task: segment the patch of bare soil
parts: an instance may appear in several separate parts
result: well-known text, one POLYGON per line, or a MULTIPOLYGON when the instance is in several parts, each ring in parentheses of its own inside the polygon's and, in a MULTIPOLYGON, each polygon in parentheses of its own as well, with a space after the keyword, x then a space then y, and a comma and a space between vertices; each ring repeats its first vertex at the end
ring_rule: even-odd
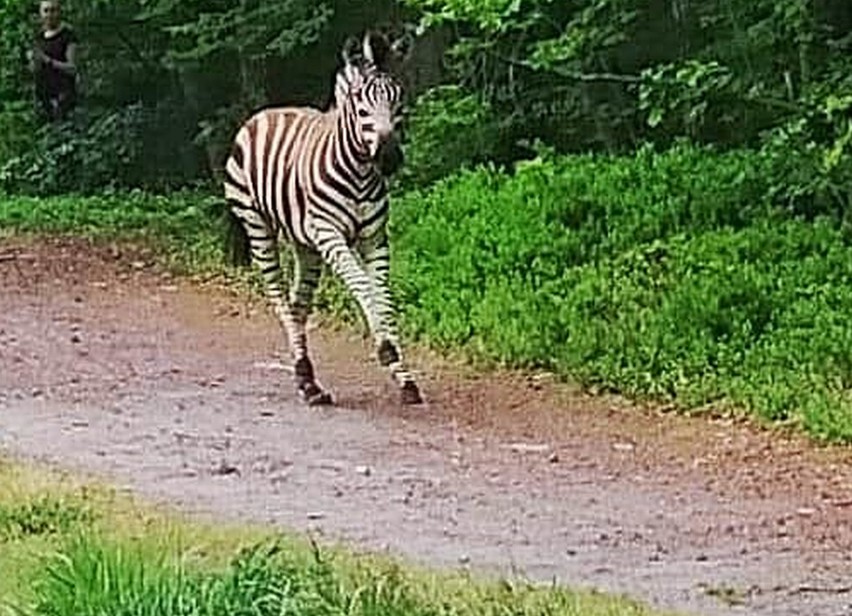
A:
POLYGON ((852 452, 847 448, 820 449, 795 436, 757 429, 741 422, 684 417, 634 407, 616 399, 590 397, 568 387, 516 374, 478 374, 422 354, 414 357, 429 404, 423 409, 400 409, 395 392, 358 335, 315 330, 313 335, 320 379, 337 395, 336 408, 306 409, 295 399, 287 366, 279 362, 284 340, 261 300, 208 283, 173 278, 153 265, 154 257, 140 250, 67 239, 0 241, 0 446, 6 453, 36 458, 104 475, 143 494, 197 513, 266 522, 371 549, 387 549, 419 562, 627 593, 655 605, 699 614, 852 615, 852 452))

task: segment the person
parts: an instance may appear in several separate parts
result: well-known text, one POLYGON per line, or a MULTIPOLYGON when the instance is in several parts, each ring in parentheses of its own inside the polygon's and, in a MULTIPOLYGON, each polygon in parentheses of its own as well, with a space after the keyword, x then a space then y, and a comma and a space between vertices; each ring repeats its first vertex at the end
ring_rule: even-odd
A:
POLYGON ((62 21, 60 0, 41 0, 39 4, 39 15, 41 27, 30 56, 31 66, 34 73, 36 100, 41 111, 50 120, 64 120, 77 103, 77 71, 76 58, 78 42, 74 31, 62 21))

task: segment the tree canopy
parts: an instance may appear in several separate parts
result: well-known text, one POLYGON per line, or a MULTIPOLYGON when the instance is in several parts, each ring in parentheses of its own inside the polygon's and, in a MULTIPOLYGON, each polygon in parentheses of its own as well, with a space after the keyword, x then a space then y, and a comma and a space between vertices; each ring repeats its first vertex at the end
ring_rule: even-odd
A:
MULTIPOLYGON (((75 134, 89 145, 85 155, 133 162, 133 173, 115 174, 102 165, 106 177, 134 183, 152 180, 185 181, 211 173, 239 121, 258 106, 290 103, 324 105, 328 100, 340 46, 345 38, 380 22, 410 28, 419 34, 410 71, 413 107, 410 135, 418 135, 421 158, 441 159, 438 169, 449 170, 465 161, 490 160, 509 162, 548 148, 558 151, 628 151, 646 142, 665 144, 681 138, 721 146, 812 148, 824 172, 844 162, 852 135, 852 6, 845 0, 569 0, 285 0, 270 3, 257 0, 65 0, 64 11, 82 41, 81 83, 86 116, 75 134), (452 143, 453 135, 437 129, 436 121, 476 129, 470 147, 452 143), (115 144, 129 141, 135 145, 121 149, 115 144)), ((0 181, 44 175, 45 165, 61 164, 48 153, 51 137, 28 116, 32 85, 24 57, 37 28, 32 0, 0 0, 0 128, 0 181)), ((434 175, 420 170, 411 175, 425 181, 434 175)), ((87 182, 96 185, 104 178, 93 177, 87 182)))

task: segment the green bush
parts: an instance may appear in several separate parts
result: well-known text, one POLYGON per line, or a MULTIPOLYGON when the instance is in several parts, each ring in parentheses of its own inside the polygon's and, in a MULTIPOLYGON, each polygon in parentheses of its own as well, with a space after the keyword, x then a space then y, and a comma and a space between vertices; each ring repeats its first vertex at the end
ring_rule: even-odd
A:
POLYGON ((142 187, 163 189, 171 185, 184 184, 197 173, 198 156, 191 144, 190 129, 183 135, 175 133, 175 120, 166 121, 172 113, 168 107, 148 108, 138 103, 113 110, 96 112, 90 117, 81 109, 66 122, 55 124, 44 124, 33 129, 33 136, 26 148, 0 163, 0 188, 6 192, 41 196, 68 193, 94 193, 105 189, 142 187))
POLYGON ((761 150, 771 172, 772 197, 779 205, 790 211, 811 218, 821 215, 830 215, 840 219, 848 219, 852 213, 852 94, 837 95, 830 91, 818 91, 811 96, 804 111, 767 134, 761 150))
POLYGON ((415 102, 406 130, 406 161, 400 172, 401 185, 406 188, 423 187, 464 167, 479 164, 497 157, 500 140, 499 127, 490 107, 472 95, 465 94, 456 86, 441 86, 430 90, 415 102))
POLYGON ((682 146, 660 155, 646 149, 635 157, 572 157, 526 163, 511 177, 488 168, 465 172, 425 193, 412 193, 394 204, 395 277, 409 334, 442 348, 463 347, 476 356, 513 366, 537 366, 633 396, 670 399, 685 406, 730 403, 772 419, 796 421, 818 436, 852 440, 852 413, 844 400, 852 377, 852 328, 842 316, 852 311, 852 254, 847 237, 833 219, 799 220, 773 207, 766 158, 746 151, 720 154, 682 146))
POLYGON ((0 168, 9 160, 22 155, 32 147, 35 137, 35 120, 32 106, 22 101, 15 101, 11 102, 0 103, 0 168))

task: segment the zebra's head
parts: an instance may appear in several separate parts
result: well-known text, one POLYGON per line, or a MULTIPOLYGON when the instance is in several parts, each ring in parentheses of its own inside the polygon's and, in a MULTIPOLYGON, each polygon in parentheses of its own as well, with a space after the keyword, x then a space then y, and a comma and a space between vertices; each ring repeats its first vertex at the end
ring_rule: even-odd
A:
POLYGON ((344 67, 338 74, 335 90, 335 97, 338 108, 351 115, 356 142, 368 159, 375 163, 383 175, 391 175, 402 164, 402 153, 400 140, 401 126, 403 117, 404 90, 401 82, 391 73, 391 63, 401 57, 399 42, 392 44, 385 35, 369 31, 361 42, 350 38, 343 50, 344 67))

